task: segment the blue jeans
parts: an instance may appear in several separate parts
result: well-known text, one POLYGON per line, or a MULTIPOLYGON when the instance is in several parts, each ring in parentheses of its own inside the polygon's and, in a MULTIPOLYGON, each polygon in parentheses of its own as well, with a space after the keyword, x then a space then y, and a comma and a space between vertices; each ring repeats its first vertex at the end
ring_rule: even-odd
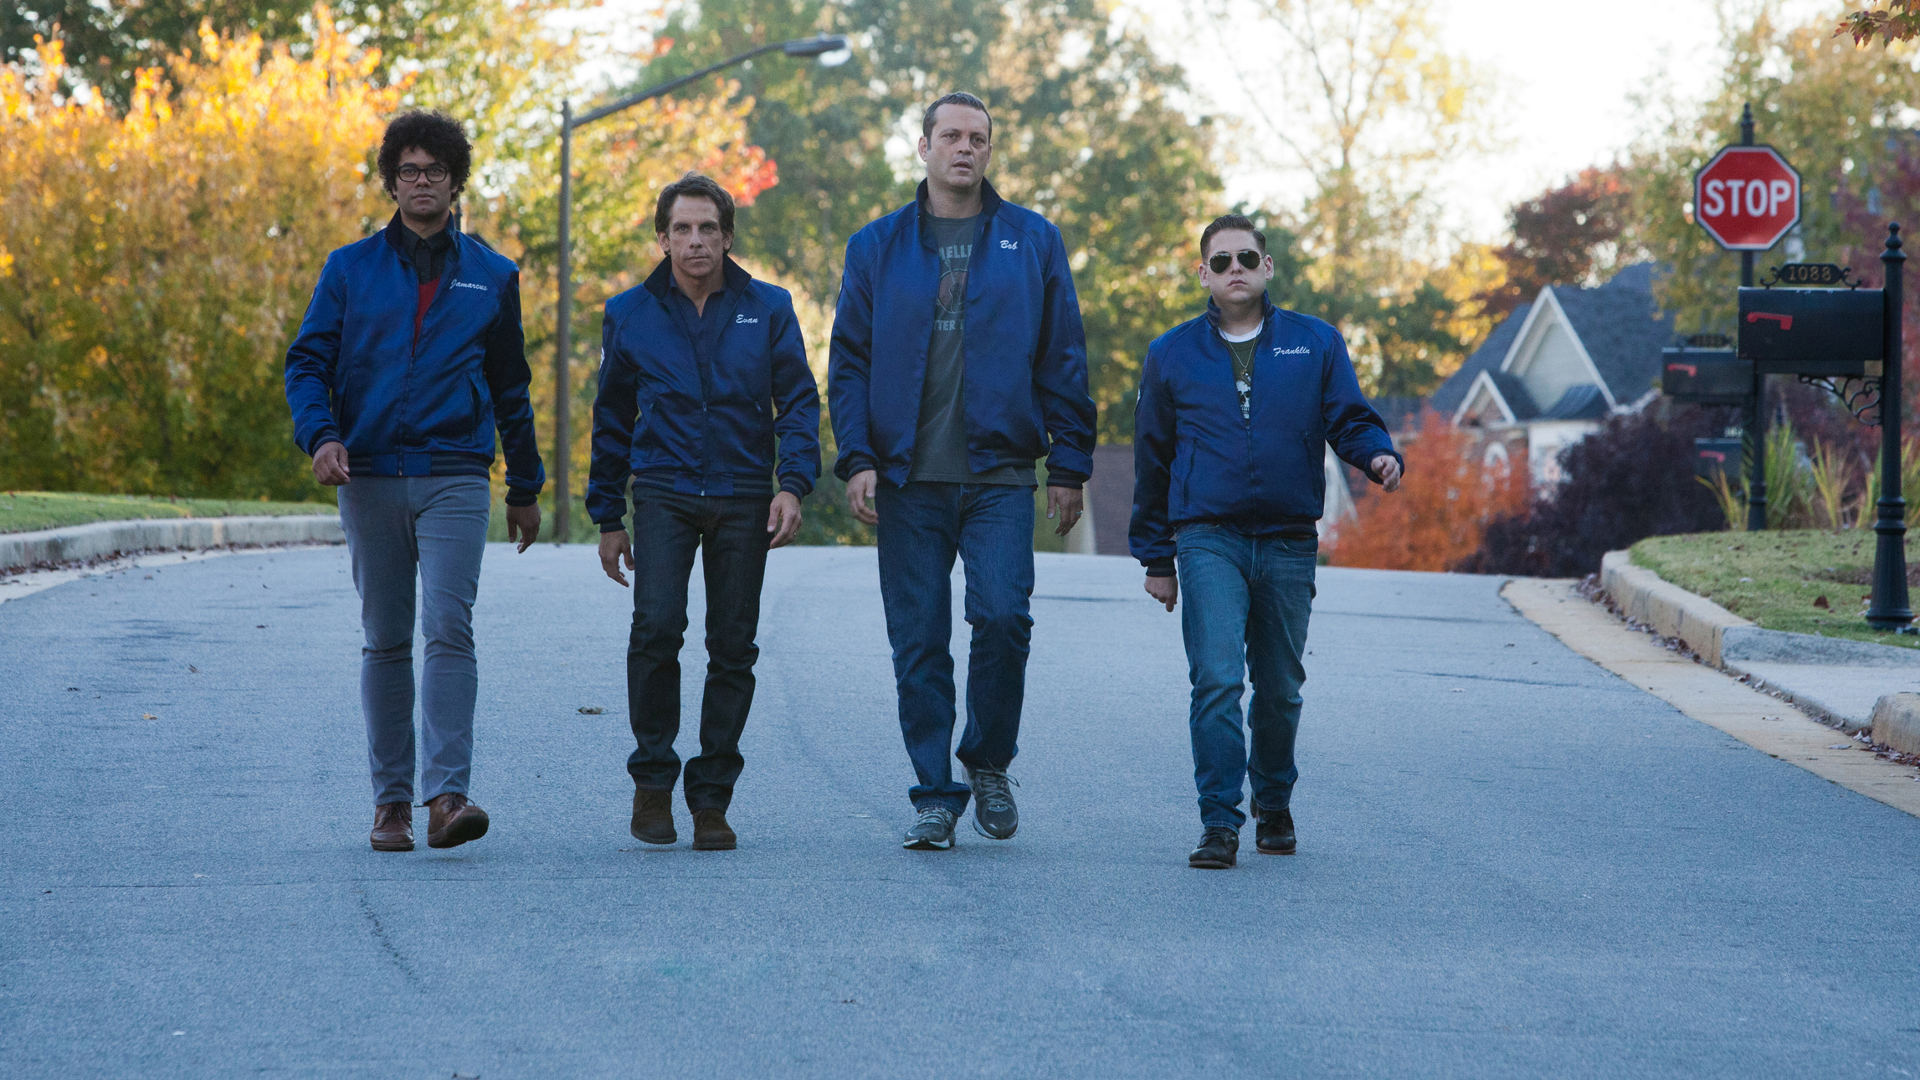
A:
POLYGON ((488 478, 481 476, 417 477, 357 477, 338 490, 338 503, 356 587, 361 599, 364 637, 361 692, 376 805, 414 801, 415 754, 413 648, 418 581, 420 628, 426 642, 420 689, 421 743, 420 780, 425 802, 446 792, 468 792, 478 679, 471 620, 487 533, 490 501, 488 478))
POLYGON ((1192 686, 1190 729, 1202 825, 1238 829, 1247 817, 1240 808, 1245 780, 1251 773, 1254 804, 1261 809, 1287 809, 1298 774, 1294 754, 1305 674, 1302 663, 1313 596, 1317 540, 1250 536, 1225 526, 1201 524, 1183 527, 1176 536, 1177 570, 1182 602, 1182 627, 1192 686), (1251 748, 1243 733, 1240 702, 1244 675, 1250 675, 1253 690, 1248 712, 1251 748))
POLYGON ((958 814, 966 808, 971 788, 952 779, 952 733, 956 718, 951 639, 950 574, 957 554, 965 569, 964 616, 972 628, 967 695, 967 721, 956 755, 969 768, 1005 769, 1015 756, 1032 622, 1034 495, 1028 486, 916 482, 897 488, 882 480, 876 494, 879 577, 898 693, 899 721, 918 782, 908 792, 914 806, 945 805, 958 814))

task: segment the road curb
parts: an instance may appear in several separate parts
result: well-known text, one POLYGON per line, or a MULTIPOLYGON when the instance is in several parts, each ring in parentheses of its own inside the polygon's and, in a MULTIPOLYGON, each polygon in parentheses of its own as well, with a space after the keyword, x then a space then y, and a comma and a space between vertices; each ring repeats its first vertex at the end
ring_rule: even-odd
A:
POLYGON ((1804 685, 1796 689, 1783 685, 1780 673, 1795 666, 1827 668, 1865 679, 1877 678, 1876 669, 1920 669, 1920 653, 1866 642, 1762 629, 1707 599, 1691 593, 1632 563, 1628 551, 1614 551, 1602 556, 1601 588, 1629 619, 1649 626, 1662 636, 1678 639, 1709 665, 1739 675, 1827 716, 1849 733, 1875 729, 1874 741, 1894 745, 1879 737, 1879 716, 1888 715, 1887 729, 1910 741, 1920 753, 1920 695, 1899 693, 1882 696, 1868 709, 1863 701, 1843 705, 1844 694, 1829 695, 1829 687, 1810 695, 1804 685), (1914 700, 1904 705, 1890 703, 1897 698, 1914 700))
POLYGON ((1647 625, 1663 637, 1678 638, 1713 667, 1724 667, 1723 650, 1727 630, 1753 627, 1752 623, 1707 600, 1665 581, 1652 571, 1633 565, 1628 551, 1613 551, 1602 556, 1601 587, 1630 620, 1647 625))
POLYGON ((1887 746, 1902 753, 1920 755, 1920 693, 1897 693, 1881 697, 1876 704, 1872 717, 1872 737, 1875 743, 1887 746))
POLYGON ((337 515, 303 515, 299 516, 246 516, 101 522, 49 530, 0 536, 0 571, 12 571, 120 556, 142 551, 264 546, 293 543, 344 543, 344 533, 337 515))

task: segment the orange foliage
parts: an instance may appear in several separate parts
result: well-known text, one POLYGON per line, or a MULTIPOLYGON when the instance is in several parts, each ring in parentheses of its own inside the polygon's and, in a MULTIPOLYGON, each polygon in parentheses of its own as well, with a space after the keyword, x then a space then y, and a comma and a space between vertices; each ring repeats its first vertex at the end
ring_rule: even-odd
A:
POLYGON ((1357 500, 1357 519, 1342 523, 1330 549, 1330 562, 1339 566, 1432 571, 1449 570, 1478 549, 1488 520, 1523 509, 1529 495, 1525 460, 1513 460, 1504 467, 1484 465, 1484 445, 1470 433, 1457 428, 1438 412, 1427 410, 1417 431, 1401 448, 1409 463, 1401 490, 1390 495, 1373 486, 1357 500))

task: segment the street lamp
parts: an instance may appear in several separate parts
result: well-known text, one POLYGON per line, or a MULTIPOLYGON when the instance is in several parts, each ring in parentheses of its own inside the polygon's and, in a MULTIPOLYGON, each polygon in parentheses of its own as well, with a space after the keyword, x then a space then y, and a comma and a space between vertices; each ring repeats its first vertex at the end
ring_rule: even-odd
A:
POLYGON ((792 57, 817 57, 825 66, 836 66, 850 57, 849 44, 844 36, 820 36, 763 45, 699 70, 640 91, 619 100, 574 117, 569 100, 563 100, 561 108, 561 130, 558 282, 559 286, 555 365, 556 384, 554 477, 556 518, 554 535, 556 542, 567 542, 570 531, 569 446, 569 368, 571 300, 570 277, 571 151, 573 131, 590 123, 676 89, 714 73, 776 50, 792 57))

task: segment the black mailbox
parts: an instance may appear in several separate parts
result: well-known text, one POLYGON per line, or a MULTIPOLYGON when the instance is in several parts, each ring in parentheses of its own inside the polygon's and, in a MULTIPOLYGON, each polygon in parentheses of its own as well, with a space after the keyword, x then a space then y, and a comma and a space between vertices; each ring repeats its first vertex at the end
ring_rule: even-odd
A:
POLYGON ((1738 294, 1738 356, 1754 363, 1760 374, 1801 374, 1817 376, 1864 376, 1866 363, 1882 360, 1884 292, 1877 289, 1774 289, 1741 287, 1738 294))
POLYGON ((1738 485, 1742 462, 1744 441, 1740 438, 1709 437, 1694 439, 1694 475, 1712 483, 1716 475, 1724 475, 1729 483, 1738 485))
POLYGON ((1751 400, 1753 384, 1753 362, 1738 357, 1733 350, 1682 347, 1662 349, 1663 368, 1662 391, 1677 400, 1709 405, 1741 405, 1751 400))

